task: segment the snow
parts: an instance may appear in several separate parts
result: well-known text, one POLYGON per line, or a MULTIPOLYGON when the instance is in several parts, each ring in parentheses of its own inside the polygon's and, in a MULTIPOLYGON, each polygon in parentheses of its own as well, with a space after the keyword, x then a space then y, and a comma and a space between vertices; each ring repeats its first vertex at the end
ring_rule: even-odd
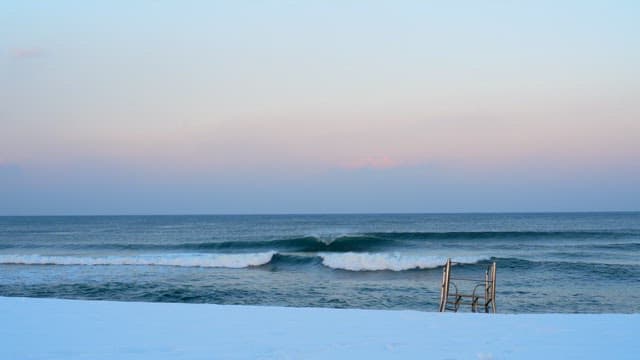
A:
POLYGON ((0 297, 0 359, 300 359, 316 359, 339 358, 345 359, 412 358, 441 359, 562 359, 570 358, 599 359, 603 358, 639 359, 640 314, 521 314, 515 315, 499 314, 437 313, 409 311, 355 310, 214 305, 210 304, 180 304, 17 298, 0 297))

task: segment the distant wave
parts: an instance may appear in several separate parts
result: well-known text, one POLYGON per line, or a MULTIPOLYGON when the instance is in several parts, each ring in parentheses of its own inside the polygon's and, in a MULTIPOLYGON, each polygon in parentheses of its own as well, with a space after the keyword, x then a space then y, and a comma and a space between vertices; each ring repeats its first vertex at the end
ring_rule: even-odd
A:
POLYGON ((423 242, 452 240, 459 241, 490 240, 531 240, 594 239, 608 241, 619 239, 640 239, 640 232, 627 231, 483 231, 481 232, 385 232, 357 233, 328 237, 312 235, 278 239, 258 240, 241 240, 175 243, 89 243, 83 241, 60 243, 30 243, 25 241, 12 243, 0 243, 0 249, 19 248, 51 248, 88 249, 135 250, 166 250, 206 252, 226 251, 231 252, 235 251, 256 252, 272 250, 282 252, 362 252, 386 250, 419 246, 423 242))
POLYGON ((470 232, 388 232, 366 233, 370 236, 400 240, 457 240, 490 239, 514 239, 531 238, 576 239, 599 237, 615 238, 633 236, 640 236, 640 232, 624 231, 532 231, 472 231, 470 232))
POLYGON ((619 272, 632 270, 636 271, 640 270, 640 261, 633 259, 629 260, 601 259, 594 260, 583 258, 569 257, 563 258, 562 256, 547 258, 530 258, 517 256, 519 257, 497 257, 492 259, 498 263, 498 267, 507 268, 533 268, 541 266, 546 267, 555 267, 562 268, 562 271, 568 271, 580 269, 590 271, 597 271, 599 267, 614 267, 619 272))
POLYGON ((601 244, 585 245, 584 247, 591 248, 597 250, 617 250, 640 251, 640 243, 633 242, 631 243, 621 243, 601 244))
POLYGON ((118 256, 56 256, 34 255, 0 255, 0 264, 43 265, 148 265, 167 266, 241 268, 264 265, 270 262, 276 253, 272 251, 268 252, 240 254, 174 254, 152 255, 118 256))
POLYGON ((392 239, 387 239, 371 236, 356 234, 339 236, 332 238, 321 238, 313 236, 306 236, 294 238, 270 240, 258 241, 235 241, 213 242, 194 244, 182 244, 181 247, 204 250, 204 249, 217 250, 227 250, 258 249, 262 248, 275 249, 283 251, 304 252, 313 252, 326 251, 330 252, 351 251, 360 251, 378 247, 393 246, 396 241, 392 239))
POLYGON ((119 250, 179 250, 202 251, 232 251, 271 250, 295 252, 318 252, 363 251, 378 248, 388 247, 398 244, 396 240, 364 235, 354 234, 338 236, 333 238, 321 238, 313 236, 307 236, 292 238, 269 240, 253 240, 217 241, 194 243, 165 244, 157 243, 104 243, 100 244, 74 243, 45 244, 41 243, 30 244, 26 243, 6 244, 0 244, 0 249, 11 248, 49 248, 119 250))
MULTIPOLYGON (((383 270, 400 271, 415 269, 430 269, 442 266, 446 263, 447 258, 442 256, 415 255, 398 253, 357 253, 349 252, 347 253, 320 253, 319 255, 322 259, 322 264, 330 268, 353 271, 379 271, 383 270)), ((453 262, 470 264, 485 260, 490 260, 489 256, 467 256, 451 258, 453 262)))

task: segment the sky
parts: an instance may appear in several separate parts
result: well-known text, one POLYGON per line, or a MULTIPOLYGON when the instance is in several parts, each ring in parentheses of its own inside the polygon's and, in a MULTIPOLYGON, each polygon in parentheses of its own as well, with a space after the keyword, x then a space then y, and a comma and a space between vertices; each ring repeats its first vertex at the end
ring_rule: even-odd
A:
POLYGON ((26 1, 0 1, 0 215, 327 213, 573 211, 640 211, 640 21, 640 3, 633 1, 447 1, 63 1, 26 1))

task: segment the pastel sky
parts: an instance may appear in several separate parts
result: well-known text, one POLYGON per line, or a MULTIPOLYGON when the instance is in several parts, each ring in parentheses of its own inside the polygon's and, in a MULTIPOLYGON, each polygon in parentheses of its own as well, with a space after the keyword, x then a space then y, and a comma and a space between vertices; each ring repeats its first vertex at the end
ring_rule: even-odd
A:
POLYGON ((345 212, 459 212, 640 210, 640 2, 634 1, 344 1, 5 1, 0 4, 0 215, 44 214, 304 213, 345 212))

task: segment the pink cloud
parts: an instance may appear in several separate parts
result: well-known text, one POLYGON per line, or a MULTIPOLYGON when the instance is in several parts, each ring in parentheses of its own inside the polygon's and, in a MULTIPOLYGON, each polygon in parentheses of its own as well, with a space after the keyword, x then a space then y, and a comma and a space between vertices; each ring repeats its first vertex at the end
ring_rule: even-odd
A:
POLYGON ((388 156, 384 155, 384 156, 373 157, 369 157, 351 162, 344 164, 344 167, 350 169, 360 169, 364 168, 381 169, 387 169, 397 167, 402 164, 392 159, 388 156))
POLYGON ((15 48, 10 50, 10 55, 15 58, 22 59, 34 58, 39 57, 44 55, 44 51, 42 49, 38 48, 15 48))

